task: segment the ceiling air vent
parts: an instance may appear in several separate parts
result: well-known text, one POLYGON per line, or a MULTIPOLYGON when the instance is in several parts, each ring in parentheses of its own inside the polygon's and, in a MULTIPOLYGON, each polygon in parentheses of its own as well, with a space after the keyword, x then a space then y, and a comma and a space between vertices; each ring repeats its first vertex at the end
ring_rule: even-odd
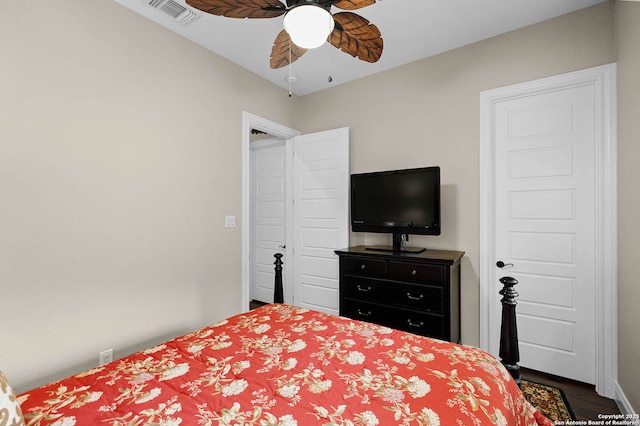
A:
POLYGON ((149 5, 154 8, 163 12, 173 18, 177 22, 185 26, 191 23, 201 16, 200 15, 173 0, 147 0, 149 5))

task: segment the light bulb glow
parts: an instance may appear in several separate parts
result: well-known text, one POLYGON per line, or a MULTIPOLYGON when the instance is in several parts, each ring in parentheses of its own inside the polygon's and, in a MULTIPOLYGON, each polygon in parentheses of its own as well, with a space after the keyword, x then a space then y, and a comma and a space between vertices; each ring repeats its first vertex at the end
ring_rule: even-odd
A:
POLYGON ((293 43, 302 48, 309 49, 320 47, 327 39, 334 28, 334 19, 330 12, 320 6, 312 5, 302 5, 293 8, 287 12, 284 18, 284 27, 291 39, 293 43))

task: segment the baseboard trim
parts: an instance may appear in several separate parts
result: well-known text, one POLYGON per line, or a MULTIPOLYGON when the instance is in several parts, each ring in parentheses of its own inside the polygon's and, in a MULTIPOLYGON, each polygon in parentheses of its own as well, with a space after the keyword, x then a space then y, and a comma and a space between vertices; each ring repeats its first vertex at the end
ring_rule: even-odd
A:
POLYGON ((615 400, 622 414, 629 415, 633 415, 634 417, 638 414, 634 410, 630 402, 627 398, 624 392, 617 381, 614 384, 615 396, 615 400))

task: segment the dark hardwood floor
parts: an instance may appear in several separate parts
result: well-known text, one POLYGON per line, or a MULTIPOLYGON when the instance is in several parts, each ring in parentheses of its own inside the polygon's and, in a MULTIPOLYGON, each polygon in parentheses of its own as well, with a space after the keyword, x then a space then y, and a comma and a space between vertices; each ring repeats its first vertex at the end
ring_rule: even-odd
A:
POLYGON ((267 303, 259 301, 253 300, 251 300, 250 303, 250 308, 251 310, 267 304, 267 303))
POLYGON ((521 371, 521 377, 527 380, 560 388, 564 393, 576 417, 576 420, 598 420, 598 414, 619 414, 620 411, 616 403, 613 399, 602 397, 595 392, 595 386, 539 372, 522 368, 521 371))

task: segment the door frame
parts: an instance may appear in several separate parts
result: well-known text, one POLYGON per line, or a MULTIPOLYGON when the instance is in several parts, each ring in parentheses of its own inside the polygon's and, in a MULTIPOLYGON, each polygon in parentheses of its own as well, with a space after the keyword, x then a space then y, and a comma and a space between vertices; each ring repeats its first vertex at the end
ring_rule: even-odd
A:
POLYGON ((494 134, 495 104, 508 100, 527 95, 577 86, 594 85, 596 89, 596 201, 596 227, 595 246, 596 265, 595 282, 596 356, 596 392, 610 398, 616 397, 617 379, 617 160, 616 115, 616 65, 615 63, 480 92, 480 172, 479 179, 480 201, 480 299, 480 348, 497 356, 500 325, 501 309, 497 292, 499 285, 493 281, 496 260, 495 247, 495 199, 494 182, 495 158, 494 134))
MULTIPOLYGON (((241 222, 242 226, 241 233, 242 237, 241 250, 241 299, 240 304, 242 312, 249 311, 250 283, 250 244, 251 240, 250 217, 250 157, 251 153, 250 142, 251 130, 255 129, 285 140, 285 153, 288 160, 292 151, 290 139, 299 135, 300 131, 288 127, 245 111, 243 111, 242 116, 242 218, 241 222)), ((286 175, 290 176, 291 161, 287 161, 286 168, 286 175)), ((286 191, 288 201, 290 198, 290 185, 287 184, 286 191)), ((286 244, 285 257, 291 246, 287 240, 286 244)), ((287 230, 290 225, 289 221, 291 215, 287 215, 287 230)), ((285 238, 290 239, 290 231, 285 238)))

